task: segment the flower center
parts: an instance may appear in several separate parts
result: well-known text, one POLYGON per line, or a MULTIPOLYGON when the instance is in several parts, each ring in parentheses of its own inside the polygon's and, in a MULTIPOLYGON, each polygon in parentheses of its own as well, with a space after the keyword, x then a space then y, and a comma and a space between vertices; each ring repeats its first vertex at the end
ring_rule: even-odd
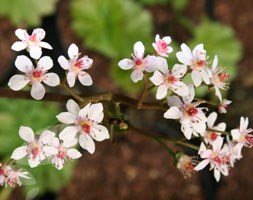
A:
POLYGON ((197 59, 196 59, 193 64, 193 67, 191 68, 199 70, 204 68, 206 65, 206 61, 205 60, 197 59))
POLYGON ((34 33, 30 36, 29 35, 29 40, 31 43, 35 43, 37 39, 37 35, 38 34, 34 33))
POLYGON ((31 75, 32 75, 32 79, 36 81, 36 80, 40 80, 42 78, 43 72, 42 70, 34 70, 31 75))
POLYGON ((172 75, 170 74, 166 76, 165 81, 167 83, 173 85, 176 81, 177 79, 172 75))
POLYGON ((223 73, 219 73, 218 75, 220 82, 224 83, 228 78, 229 76, 229 74, 225 72, 223 73))
POLYGON ((209 135, 209 139, 212 141, 216 140, 218 136, 219 135, 214 132, 210 132, 209 135))
POLYGON ((35 159, 37 157, 41 150, 41 146, 36 142, 35 142, 31 144, 30 145, 29 147, 30 151, 31 155, 32 153, 32 159, 35 159))
POLYGON ((92 123, 91 122, 87 120, 83 120, 82 122, 81 120, 80 126, 81 130, 86 133, 89 134, 90 134, 92 123))
POLYGON ((143 64, 143 61, 140 59, 136 59, 135 62, 135 67, 138 68, 142 68, 143 64))
POLYGON ((195 107, 191 107, 186 111, 189 116, 191 117, 195 116, 198 112, 198 111, 195 107))
POLYGON ((58 147, 58 152, 57 157, 61 159, 64 159, 66 155, 67 150, 64 146, 60 145, 59 149, 58 147))

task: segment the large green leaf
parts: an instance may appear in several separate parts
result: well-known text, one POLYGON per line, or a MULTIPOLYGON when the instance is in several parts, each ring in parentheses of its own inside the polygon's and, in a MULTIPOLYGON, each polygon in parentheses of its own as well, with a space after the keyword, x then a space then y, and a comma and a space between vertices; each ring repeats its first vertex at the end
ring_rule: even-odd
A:
POLYGON ((140 40, 146 43, 151 43, 151 36, 152 26, 151 17, 149 13, 141 8, 142 7, 130 0, 73 0, 71 6, 71 10, 73 22, 73 28, 76 33, 84 42, 88 47, 98 51, 107 56, 113 58, 118 58, 128 56, 130 52, 132 52, 133 45, 136 41, 140 40))
POLYGON ((4 16, 9 18, 13 24, 18 25, 23 24, 23 23, 29 26, 38 26, 40 23, 43 16, 51 14, 55 11, 56 5, 56 3, 60 0, 1 0, 0 3, 0 16, 4 16))

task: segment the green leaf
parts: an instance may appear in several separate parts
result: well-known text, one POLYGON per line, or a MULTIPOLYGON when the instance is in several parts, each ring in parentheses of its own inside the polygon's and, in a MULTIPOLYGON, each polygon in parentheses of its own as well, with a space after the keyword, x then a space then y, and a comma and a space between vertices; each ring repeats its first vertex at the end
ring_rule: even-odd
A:
POLYGON ((1 0, 0 3, 0 16, 3 16, 9 18, 14 25, 19 25, 24 23, 25 24, 29 26, 38 26, 41 22, 41 18, 44 16, 52 14, 55 11, 56 7, 56 3, 60 0, 1 0))
POLYGON ((82 39, 86 46, 112 58, 118 58, 128 56, 132 52, 133 44, 139 40, 143 41, 143 43, 151 43, 152 22, 150 14, 146 11, 142 9, 142 7, 130 0, 75 0, 71 2, 71 11, 73 22, 73 28, 77 35, 82 39))

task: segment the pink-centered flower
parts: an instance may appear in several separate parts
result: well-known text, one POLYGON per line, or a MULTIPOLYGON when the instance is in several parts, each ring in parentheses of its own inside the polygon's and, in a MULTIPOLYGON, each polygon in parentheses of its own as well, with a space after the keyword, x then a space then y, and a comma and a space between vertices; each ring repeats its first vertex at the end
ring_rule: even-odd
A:
POLYGON ((156 63, 153 65, 156 65, 157 59, 159 62, 159 58, 158 58, 154 56, 148 56, 145 58, 144 59, 144 54, 145 48, 142 42, 139 41, 134 44, 134 52, 132 55, 132 59, 128 59, 128 58, 123 59, 118 62, 118 65, 121 69, 126 70, 132 69, 134 71, 131 73, 131 77, 132 81, 136 83, 137 82, 143 79, 143 74, 146 70, 146 72, 151 72, 154 70, 152 64, 152 63, 156 63))
POLYGON ((243 146, 248 147, 253 147, 253 135, 251 134, 253 131, 253 129, 252 128, 248 128, 249 121, 247 117, 246 118, 242 117, 240 119, 240 125, 239 129, 235 129, 231 130, 231 133, 233 141, 237 142, 237 144, 241 149, 243 146))
POLYGON ((183 174, 184 178, 192 177, 190 176, 195 172, 194 167, 196 163, 194 159, 191 157, 185 154, 183 154, 178 158, 177 165, 176 165, 179 170, 183 174))
POLYGON ((204 113, 201 108, 197 107, 200 103, 198 102, 192 102, 193 99, 195 94, 193 85, 189 85, 191 86, 188 86, 189 94, 186 96, 182 97, 183 102, 178 96, 174 96, 168 97, 168 101, 167 102, 170 107, 164 114, 165 119, 179 119, 179 120, 181 124, 181 129, 187 139, 191 139, 192 133, 196 136, 203 135, 206 130, 206 123, 207 119, 204 113))
POLYGON ((224 122, 218 123, 220 124, 214 125, 214 124, 217 118, 218 114, 216 112, 212 112, 207 118, 207 126, 209 130, 207 130, 204 134, 204 139, 207 144, 213 144, 213 143, 218 137, 222 137, 219 135, 221 135, 220 131, 225 131, 226 127, 226 124, 224 122))
POLYGON ((205 50, 203 44, 200 44, 195 47, 192 52, 190 49, 187 45, 183 43, 181 46, 181 51, 177 52, 176 55, 179 61, 184 64, 190 67, 191 71, 192 69, 191 76, 192 80, 195 86, 198 87, 202 82, 203 80, 208 86, 210 83, 210 79, 212 76, 211 72, 207 65, 206 51, 205 50))
POLYGON ((227 113, 228 106, 232 103, 232 101, 225 99, 224 98, 220 104, 219 103, 218 110, 220 114, 227 113))
POLYGON ((31 89, 31 95, 34 99, 39 100, 43 98, 45 94, 45 89, 42 83, 42 82, 48 85, 49 86, 54 87, 60 84, 60 80, 57 74, 55 73, 47 73, 47 70, 51 69, 53 66, 53 62, 51 58, 47 56, 40 58, 38 62, 36 67, 33 66, 33 64, 29 58, 23 55, 17 57, 15 61, 15 65, 19 71, 20 71, 26 74, 22 75, 16 75, 12 76, 8 83, 8 85, 11 89, 16 91, 20 90, 26 86, 27 84, 31 84, 32 88, 31 89))
POLYGON ((11 158, 15 160, 19 160, 25 157, 26 155, 28 158, 28 162, 31 168, 38 166, 40 163, 42 161, 49 156, 54 155, 57 153, 57 149, 51 146, 50 145, 51 140, 52 141, 56 134, 51 131, 47 130, 43 131, 39 138, 37 139, 34 134, 33 130, 29 127, 21 126, 19 130, 19 134, 22 139, 27 143, 26 145, 16 148, 13 152, 11 156, 11 158))
POLYGON ((168 54, 172 52, 173 50, 173 48, 168 45, 171 43, 171 38, 168 36, 161 38, 160 37, 158 33, 155 37, 155 43, 152 44, 152 45, 154 48, 156 52, 159 56, 168 57, 168 54))
POLYGON ((211 68, 212 73, 211 82, 214 86, 215 90, 215 94, 219 99, 222 103, 222 96, 220 90, 220 89, 225 90, 228 88, 227 83, 224 82, 229 78, 229 74, 225 72, 222 71, 224 70, 220 67, 218 67, 218 57, 216 56, 215 55, 214 60, 212 66, 212 70, 211 68))
POLYGON ((109 133, 106 127, 100 124, 102 121, 104 116, 103 109, 103 105, 100 103, 91 104, 91 103, 87 104, 84 108, 80 109, 78 105, 75 101, 69 99, 66 105, 67 109, 68 112, 63 112, 58 115, 57 114, 57 119, 62 123, 70 125, 72 124, 74 125, 67 127, 72 130, 71 131, 74 136, 75 136, 78 131, 79 135, 79 143, 82 148, 87 150, 90 154, 94 153, 95 149, 95 144, 93 140, 93 139, 97 141, 102 141, 109 138, 109 133))
POLYGON ((54 138, 53 142, 52 140, 52 144, 57 150, 57 154, 53 155, 50 159, 53 165, 59 170, 63 168, 65 161, 71 161, 71 160, 80 158, 82 156, 80 152, 77 149, 73 148, 71 148, 77 144, 77 139, 73 136, 75 136, 67 126, 66 128, 62 130, 59 134, 59 140, 58 138, 54 138))
POLYGON ((68 61, 64 56, 60 56, 58 59, 58 61, 60 65, 63 69, 68 71, 67 74, 67 80, 69 87, 73 87, 75 84, 76 79, 78 78, 78 79, 82 85, 87 86, 93 85, 92 84, 93 82, 91 77, 87 72, 83 71, 86 70, 90 68, 93 62, 93 60, 87 56, 82 56, 84 57, 79 58, 80 55, 78 47, 74 44, 71 44, 68 49, 68 53, 69 59, 68 61))
POLYGON ((173 70, 169 70, 168 67, 167 62, 163 62, 165 63, 159 67, 161 71, 155 71, 153 75, 150 79, 153 83, 154 85, 158 86, 156 97, 157 99, 161 99, 165 97, 166 97, 167 93, 168 90, 172 90, 175 93, 181 96, 186 96, 188 93, 188 88, 186 84, 181 81, 181 79, 185 74, 187 70, 187 65, 183 65, 175 64, 172 69, 173 70))
POLYGON ((41 48, 52 49, 51 45, 46 42, 41 41, 45 38, 45 34, 46 34, 44 30, 40 28, 36 28, 38 29, 34 29, 31 35, 28 34, 26 30, 22 29, 17 29, 15 32, 16 36, 22 41, 18 41, 14 43, 11 47, 12 50, 19 51, 26 49, 30 54, 31 57, 35 59, 39 59, 41 57, 42 53, 42 52, 41 48))
POLYGON ((202 143, 200 147, 199 153, 201 158, 203 159, 194 169, 197 171, 201 170, 209 164, 210 164, 210 170, 214 169, 214 176, 217 182, 220 180, 221 173, 225 176, 229 175, 228 174, 229 166, 228 160, 226 154, 222 148, 223 143, 223 139, 220 137, 219 139, 218 137, 212 145, 212 149, 206 148, 206 146, 202 143))

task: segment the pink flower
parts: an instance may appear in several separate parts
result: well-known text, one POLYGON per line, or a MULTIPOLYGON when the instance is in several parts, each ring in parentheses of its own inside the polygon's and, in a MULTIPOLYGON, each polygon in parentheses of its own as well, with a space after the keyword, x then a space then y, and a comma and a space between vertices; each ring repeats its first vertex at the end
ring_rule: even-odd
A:
POLYGON ((211 129, 212 131, 209 130, 205 132, 204 137, 205 142, 208 144, 213 144, 214 141, 219 137, 220 137, 221 133, 218 132, 221 131, 225 131, 226 127, 226 124, 223 122, 220 123, 215 126, 214 127, 215 120, 216 122, 217 116, 218 116, 216 112, 212 112, 207 118, 207 125, 208 129, 211 129))
POLYGON ((14 43, 11 47, 12 50, 19 51, 26 49, 27 49, 30 54, 31 57, 35 59, 39 59, 41 57, 42 53, 42 52, 41 48, 52 49, 52 48, 48 43, 40 41, 43 40, 45 36, 45 32, 43 29, 39 28, 33 30, 32 35, 28 35, 27 31, 23 29, 17 29, 15 32, 16 36, 22 41, 18 41, 14 43))
POLYGON ((12 76, 8 83, 9 87, 13 90, 17 91, 20 90, 25 87, 28 83, 32 85, 31 91, 31 95, 34 99, 39 100, 43 98, 45 94, 45 89, 41 82, 43 82, 48 85, 54 87, 60 84, 60 80, 57 74, 53 73, 47 73, 47 70, 51 69, 53 66, 53 62, 51 58, 47 56, 42 57, 38 62, 36 68, 34 68, 33 64, 29 58, 23 55, 20 56, 19 55, 15 61, 15 64, 18 70, 26 74, 24 75, 16 75, 12 76))
POLYGON ((57 154, 53 155, 50 159, 52 163, 58 170, 62 169, 65 161, 69 161, 71 160, 80 158, 82 156, 80 152, 76 149, 70 147, 72 147, 77 144, 77 139, 73 136, 75 136, 67 126, 59 135, 59 140, 58 138, 54 138, 53 142, 52 140, 52 144, 57 150, 57 154))
POLYGON ((231 134, 234 141, 238 143, 236 144, 240 146, 241 149, 243 146, 248 147, 253 147, 253 135, 249 133, 253 132, 253 129, 251 128, 247 128, 249 123, 248 118, 241 117, 240 120, 240 125, 239 129, 235 129, 231 130, 231 134))
POLYGON ((99 124, 102 122, 104 115, 103 111, 103 107, 101 103, 91 104, 87 104, 84 108, 80 109, 78 105, 75 101, 71 100, 69 100, 66 105, 68 112, 63 112, 58 115, 57 114, 57 119, 62 123, 70 125, 70 123, 74 125, 67 127, 72 130, 71 131, 74 136, 78 131, 79 133, 79 143, 82 148, 87 150, 90 154, 94 153, 95 149, 95 144, 93 140, 93 139, 97 141, 102 141, 109 138, 109 133, 106 127, 99 124))
POLYGON ((191 71, 192 69, 191 76, 191 77, 195 86, 197 87, 199 87, 203 80, 207 85, 210 84, 210 79, 212 75, 210 69, 207 68, 207 63, 206 52, 204 49, 203 44, 200 44, 195 47, 192 52, 190 49, 187 45, 183 43, 181 46, 181 51, 177 52, 176 55, 179 61, 184 64, 190 66, 191 71))
POLYGON ((50 141, 52 141, 55 135, 56 134, 48 130, 43 131, 39 138, 40 139, 35 138, 34 132, 31 128, 23 126, 21 126, 19 130, 19 134, 21 138, 27 142, 27 144, 23 146, 16 148, 13 152, 11 158, 15 160, 19 160, 26 156, 28 156, 28 162, 31 168, 38 166, 42 160, 43 161, 46 157, 53 155, 57 153, 57 150, 53 147, 49 145, 50 141))
POLYGON ((144 59, 144 54, 145 48, 142 42, 139 41, 134 44, 134 52, 132 55, 132 60, 127 58, 123 59, 118 62, 119 67, 124 70, 134 69, 133 70, 133 72, 131 74, 131 78, 135 83, 143 79, 143 75, 144 71, 150 72, 154 70, 148 67, 152 67, 152 63, 151 66, 150 65, 150 63, 157 62, 157 57, 153 56, 152 56, 145 58, 144 59))
POLYGON ((181 154, 177 162, 177 167, 182 173, 185 178, 191 177, 191 176, 195 171, 194 169, 195 161, 192 159, 193 158, 185 154, 181 154))
POLYGON ((218 67, 218 58, 219 57, 215 56, 212 66, 212 73, 211 82, 214 86, 215 90, 215 94, 219 99, 222 103, 222 96, 220 90, 220 89, 225 90, 228 88, 227 83, 224 82, 228 79, 229 76, 228 73, 224 72, 222 72, 223 70, 222 68, 218 67))
POLYGON ((225 99, 224 98, 220 104, 219 103, 218 109, 219 113, 223 114, 221 113, 227 113, 228 106, 232 103, 232 101, 225 99))
POLYGON ((150 79, 153 83, 154 85, 158 86, 158 88, 156 96, 157 99, 161 99, 164 98, 167 94, 168 89, 172 90, 175 93, 181 96, 186 96, 188 93, 188 89, 187 85, 180 80, 185 74, 188 68, 184 65, 175 64, 171 71, 168 68, 167 62, 164 62, 164 65, 160 65, 160 71, 155 71, 153 75, 150 79))
POLYGON ((186 96, 182 97, 183 103, 178 96, 174 96, 168 97, 168 104, 170 107, 167 112, 164 113, 164 117, 167 119, 180 119, 181 127, 181 129, 187 139, 191 139, 191 135, 193 134, 197 136, 199 135, 197 134, 203 135, 206 130, 206 122, 207 120, 205 115, 202 110, 202 108, 197 108, 197 106, 201 103, 195 102, 192 103, 195 94, 194 93, 194 89, 193 85, 190 85, 188 89, 190 93, 186 96))
POLYGON ((171 42, 171 38, 169 36, 163 37, 161 40, 159 35, 158 33, 155 37, 155 43, 152 44, 152 45, 154 48, 157 54, 164 57, 168 57, 168 54, 172 52, 173 50, 173 48, 169 46, 170 42, 171 42))
POLYGON ((217 182, 220 180, 221 173, 225 176, 227 176, 229 167, 227 158, 226 153, 222 147, 223 143, 223 139, 220 137, 221 138, 217 138, 212 145, 212 149, 207 149, 203 143, 202 143, 200 148, 199 151, 200 157, 203 159, 194 169, 197 171, 201 170, 209 164, 210 164, 210 170, 214 169, 214 176, 217 182))
POLYGON ((58 59, 58 61, 60 65, 63 69, 68 71, 67 74, 67 80, 69 87, 73 87, 75 84, 76 78, 78 78, 78 79, 82 85, 87 86, 93 85, 92 84, 93 82, 91 77, 88 73, 83 70, 85 70, 90 68, 93 62, 93 60, 89 58, 87 57, 89 56, 84 56, 80 58, 79 57, 80 55, 78 47, 74 44, 71 44, 68 49, 68 55, 70 59, 68 61, 64 56, 60 56, 58 59))

